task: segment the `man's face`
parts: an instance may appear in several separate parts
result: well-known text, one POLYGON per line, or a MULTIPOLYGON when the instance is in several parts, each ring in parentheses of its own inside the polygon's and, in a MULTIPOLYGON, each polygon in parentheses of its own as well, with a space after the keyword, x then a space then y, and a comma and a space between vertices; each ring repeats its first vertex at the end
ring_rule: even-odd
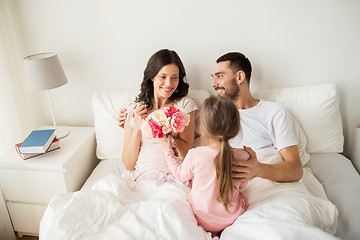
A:
POLYGON ((233 100, 239 96, 239 87, 236 80, 236 75, 235 75, 230 67, 230 61, 224 61, 216 64, 214 71, 212 74, 213 79, 213 83, 212 85, 216 92, 218 96, 225 96, 233 100))

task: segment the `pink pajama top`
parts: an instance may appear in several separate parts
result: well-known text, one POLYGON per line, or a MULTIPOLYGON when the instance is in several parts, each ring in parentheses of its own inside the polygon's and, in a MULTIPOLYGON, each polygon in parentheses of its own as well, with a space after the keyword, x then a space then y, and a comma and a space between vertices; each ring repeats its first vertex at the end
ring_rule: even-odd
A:
MULTIPOLYGON (((160 172, 164 173, 169 172, 168 165, 164 156, 165 147, 161 144, 162 140, 157 138, 153 138, 145 135, 147 134, 142 133, 140 145, 140 149, 138 159, 137 158, 134 174, 136 179, 140 176, 145 177, 143 176, 149 175, 160 172)), ((182 99, 175 101, 174 106, 179 109, 181 109, 186 112, 190 113, 198 109, 195 103, 191 98, 187 97, 183 97, 182 99)), ((134 119, 132 117, 132 107, 128 107, 128 115, 130 124, 133 124, 134 119)))
MULTIPOLYGON (((166 159, 170 170, 175 176, 179 180, 183 182, 192 179, 192 189, 188 196, 188 200, 191 206, 199 224, 202 227, 207 231, 215 233, 220 231, 234 222, 247 208, 247 203, 243 195, 239 190, 247 184, 237 181, 233 181, 235 189, 231 204, 228 208, 231 213, 227 212, 221 201, 217 201, 217 188, 218 182, 216 174, 215 158, 219 151, 207 146, 202 146, 196 148, 190 149, 183 162, 181 165, 176 158, 172 149, 167 149, 165 152, 166 159)), ((248 153, 241 149, 234 149, 234 155, 236 159, 247 160, 249 157, 248 153)))

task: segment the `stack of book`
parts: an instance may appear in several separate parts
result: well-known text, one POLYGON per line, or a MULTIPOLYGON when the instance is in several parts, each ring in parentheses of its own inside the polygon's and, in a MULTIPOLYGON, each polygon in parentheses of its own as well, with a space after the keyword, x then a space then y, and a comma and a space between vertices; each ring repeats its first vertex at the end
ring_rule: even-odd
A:
POLYGON ((56 137, 55 133, 55 129, 46 129, 42 130, 33 130, 23 142, 21 143, 16 144, 15 147, 17 152, 23 160, 25 160, 56 150, 60 148, 59 144, 59 140, 56 137))

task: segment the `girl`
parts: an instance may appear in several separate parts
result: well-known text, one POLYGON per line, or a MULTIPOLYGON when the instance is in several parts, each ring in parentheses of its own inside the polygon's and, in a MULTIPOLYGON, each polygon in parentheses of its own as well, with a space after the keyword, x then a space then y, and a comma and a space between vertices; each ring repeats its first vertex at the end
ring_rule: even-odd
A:
POLYGON ((127 118, 125 121, 125 137, 122 160, 126 169, 135 172, 135 181, 144 180, 154 180, 165 179, 170 175, 166 160, 163 153, 165 149, 162 144, 162 139, 148 138, 141 132, 140 127, 143 120, 152 112, 163 107, 174 106, 182 109, 190 115, 190 123, 182 132, 172 136, 180 156, 185 156, 188 151, 192 146, 194 138, 195 116, 197 112, 197 108, 194 101, 186 96, 188 92, 189 85, 185 81, 186 74, 184 66, 176 52, 168 49, 162 49, 153 54, 149 60, 145 69, 142 83, 141 84, 140 93, 131 107, 127 109, 127 118))
POLYGON ((166 142, 168 148, 165 153, 166 159, 170 169, 177 179, 183 182, 192 179, 192 189, 188 196, 188 199, 200 226, 206 230, 215 234, 222 231, 226 227, 232 224, 247 208, 247 204, 240 190, 247 183, 233 182, 232 177, 232 163, 234 158, 244 160, 249 159, 249 154, 242 149, 232 149, 229 144, 229 140, 237 135, 240 129, 240 119, 238 111, 236 107, 232 101, 224 97, 210 96, 203 103, 200 115, 201 133, 208 141, 208 145, 199 147, 189 150, 181 166, 175 157, 172 149, 170 139, 166 142))

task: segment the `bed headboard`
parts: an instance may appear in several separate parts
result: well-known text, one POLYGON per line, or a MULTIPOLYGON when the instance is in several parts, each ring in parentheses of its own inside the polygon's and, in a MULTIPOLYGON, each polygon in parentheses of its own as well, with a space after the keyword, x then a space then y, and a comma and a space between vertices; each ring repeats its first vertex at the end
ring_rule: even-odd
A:
MULTIPOLYGON (((339 99, 336 86, 333 84, 316 85, 300 87, 263 90, 256 92, 254 95, 265 100, 273 101, 281 103, 293 114, 300 124, 305 133, 307 139, 306 152, 311 153, 338 153, 343 151, 343 145, 344 139, 343 135, 342 122, 339 107, 339 99)), ((97 148, 96 152, 99 159, 104 159, 121 158, 124 138, 124 132, 117 124, 117 119, 120 108, 128 106, 134 99, 138 93, 137 89, 128 91, 111 91, 99 92, 93 95, 92 100, 92 108, 94 116, 94 122, 97 144, 97 148)), ((190 90, 189 97, 195 100, 199 108, 204 99, 209 96, 208 90, 190 90)))

